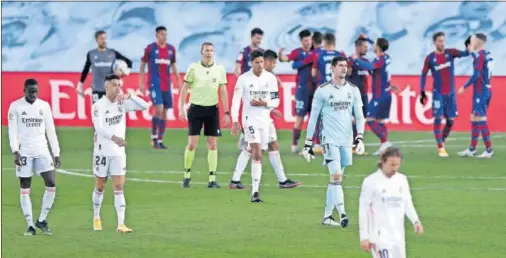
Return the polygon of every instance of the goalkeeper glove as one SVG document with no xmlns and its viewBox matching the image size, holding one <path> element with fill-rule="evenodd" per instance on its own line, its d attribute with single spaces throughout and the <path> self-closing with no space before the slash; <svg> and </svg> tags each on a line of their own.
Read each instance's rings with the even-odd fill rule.
<svg viewBox="0 0 506 258">
<path fill-rule="evenodd" d="M 363 136 L 362 134 L 358 134 L 355 139 L 354 143 L 355 147 L 355 153 L 356 151 L 357 155 L 361 155 L 364 154 L 365 150 L 365 148 L 363 140 Z"/>
<path fill-rule="evenodd" d="M 423 106 L 425 103 L 425 101 L 427 98 L 425 91 L 421 91 L 420 96 L 420 102 Z"/>
<path fill-rule="evenodd" d="M 305 143 L 304 147 L 302 151 L 302 156 L 309 162 L 313 159 L 315 158 L 313 149 L 312 148 L 313 145 L 312 140 L 306 140 Z"/>
</svg>

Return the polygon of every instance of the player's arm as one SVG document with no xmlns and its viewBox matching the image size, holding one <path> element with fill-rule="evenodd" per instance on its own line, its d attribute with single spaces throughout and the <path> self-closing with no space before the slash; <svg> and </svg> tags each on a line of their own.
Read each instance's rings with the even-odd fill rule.
<svg viewBox="0 0 506 258">
<path fill-rule="evenodd" d="M 420 91 L 423 92 L 425 91 L 426 77 L 428 73 L 430 68 L 429 57 L 430 56 L 426 56 L 422 70 L 420 78 Z"/>
<path fill-rule="evenodd" d="M 8 111 L 8 130 L 9 140 L 10 146 L 12 153 L 19 152 L 18 130 L 18 119 L 15 105 L 11 104 Z"/>
<path fill-rule="evenodd" d="M 313 53 L 304 58 L 304 59 L 296 61 L 292 63 L 292 68 L 294 69 L 298 69 L 302 68 L 302 67 L 313 63 L 314 59 L 317 54 Z"/>
<path fill-rule="evenodd" d="M 145 88 L 144 80 L 144 76 L 146 64 L 148 61 L 149 57 L 150 47 L 148 46 L 144 49 L 144 53 L 142 58 L 141 58 L 139 74 L 139 89 L 141 92 L 141 94 L 144 94 L 144 86 Z"/>
<path fill-rule="evenodd" d="M 384 65 L 384 60 L 381 58 L 377 57 L 371 62 L 358 58 L 354 59 L 355 64 L 356 63 L 358 67 L 364 68 L 368 70 L 374 70 L 382 68 Z"/>
<path fill-rule="evenodd" d="M 177 82 L 177 86 L 179 90 L 182 87 L 180 75 L 177 68 L 176 61 L 176 52 L 175 48 L 172 49 L 173 53 L 171 63 L 171 71 L 174 75 Z"/>
<path fill-rule="evenodd" d="M 91 65 L 91 61 L 89 55 L 90 57 L 90 53 L 89 51 L 86 55 L 86 61 L 81 74 L 79 82 L 77 86 L 77 91 L 82 95 L 84 95 L 83 90 L 83 84 L 89 72 Z"/>
<path fill-rule="evenodd" d="M 364 104 L 362 101 L 361 94 L 358 88 L 359 87 L 354 86 L 353 88 L 355 97 L 354 98 L 354 102 L 353 106 L 355 117 L 357 134 L 363 136 L 365 128 L 365 119 L 362 108 Z"/>
<path fill-rule="evenodd" d="M 405 213 L 408 218 L 413 224 L 420 223 L 419 217 L 417 213 L 412 200 L 412 196 L 410 192 L 410 187 L 408 181 L 406 177 L 405 176 L 402 184 L 403 194 L 404 207 Z"/>
<path fill-rule="evenodd" d="M 310 115 L 308 125 L 306 131 L 306 140 L 312 140 L 317 123 L 319 117 L 323 106 L 322 89 L 324 88 L 318 88 L 315 93 L 313 101 Z"/>
<path fill-rule="evenodd" d="M 449 54 L 453 56 L 454 57 L 466 57 L 470 55 L 470 53 L 467 49 L 463 51 L 453 48 L 447 50 Z"/>
<path fill-rule="evenodd" d="M 244 81 L 242 76 L 239 76 L 239 77 L 236 82 L 232 99 L 231 110 L 231 115 L 232 123 L 238 123 L 239 121 L 239 112 L 242 101 L 242 98 L 244 90 L 243 84 L 244 86 Z"/>
<path fill-rule="evenodd" d="M 184 77 L 184 81 L 183 86 L 180 93 L 179 101 L 178 102 L 179 104 L 180 116 L 182 111 L 184 115 L 184 103 L 185 103 L 189 88 L 191 90 L 191 86 L 194 81 L 194 74 L 195 74 L 194 70 L 194 66 L 195 65 L 191 64 L 188 69 Z"/>
<path fill-rule="evenodd" d="M 53 116 L 49 104 L 46 104 L 44 112 L 44 120 L 46 127 L 46 132 L 47 138 L 49 143 L 54 157 L 59 157 L 60 155 L 60 151 L 59 144 L 55 128 Z"/>
<path fill-rule="evenodd" d="M 95 132 L 97 136 L 97 137 L 101 137 L 110 140 L 112 140 L 113 134 L 109 132 L 104 128 L 103 121 L 102 112 L 100 112 L 99 102 L 96 103 L 92 105 L 92 122 L 94 126 Z"/>
<path fill-rule="evenodd" d="M 227 81 L 226 72 L 224 68 L 222 70 L 221 68 L 219 79 L 220 80 L 219 84 L 219 88 L 222 105 L 224 109 L 224 113 L 225 115 L 229 115 L 230 113 L 228 100 L 227 85 Z"/>
<path fill-rule="evenodd" d="M 126 112 L 136 111 L 141 110 L 145 110 L 149 108 L 149 104 L 146 101 L 139 97 L 135 95 L 129 94 L 129 98 L 128 96 L 126 100 L 125 98 L 123 105 L 125 109 Z"/>
<path fill-rule="evenodd" d="M 318 73 L 319 59 L 319 55 L 317 54 L 316 53 L 313 57 L 313 59 L 311 71 L 311 75 L 314 79 L 317 78 Z"/>
<path fill-rule="evenodd" d="M 233 71 L 236 77 L 239 77 L 241 74 L 241 67 L 244 61 L 244 50 L 241 50 L 237 56 Z"/>
<path fill-rule="evenodd" d="M 476 58 L 475 64 L 474 65 L 473 74 L 471 78 L 466 83 L 463 88 L 465 89 L 472 85 L 478 80 L 483 69 L 484 58 L 481 58 L 480 55 L 482 54 L 479 54 Z"/>
<path fill-rule="evenodd" d="M 273 109 L 278 107 L 280 103 L 279 95 L 279 91 L 277 78 L 276 76 L 272 74 L 271 79 L 270 77 L 269 82 L 270 98 L 267 99 L 267 102 L 266 107 L 269 109 Z"/>
<path fill-rule="evenodd" d="M 126 63 L 129 69 L 131 69 L 133 64 L 133 62 L 128 58 L 123 55 L 119 52 L 115 50 L 114 51 L 116 59 L 124 60 Z"/>
<path fill-rule="evenodd" d="M 370 205 L 372 204 L 373 196 L 374 196 L 373 187 L 370 182 L 371 178 L 367 176 L 364 180 L 362 184 L 359 200 L 359 228 L 360 240 L 361 242 L 365 240 L 369 241 L 370 239 L 369 233 L 372 225 L 370 225 L 371 219 L 372 213 L 371 215 Z"/>
<path fill-rule="evenodd" d="M 348 63 L 347 76 L 351 76 L 355 65 L 354 59 L 351 56 L 346 59 L 348 59 Z"/>
<path fill-rule="evenodd" d="M 282 54 L 283 48 L 281 48 L 278 53 L 279 58 L 278 59 L 282 62 L 287 62 L 296 60 L 298 56 L 298 52 L 297 49 L 292 50 L 290 54 L 288 55 Z"/>
</svg>

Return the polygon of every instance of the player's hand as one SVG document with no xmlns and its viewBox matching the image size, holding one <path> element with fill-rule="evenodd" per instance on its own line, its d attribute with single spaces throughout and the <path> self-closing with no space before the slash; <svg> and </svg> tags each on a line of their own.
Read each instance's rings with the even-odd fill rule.
<svg viewBox="0 0 506 258">
<path fill-rule="evenodd" d="M 458 95 L 460 95 L 464 94 L 465 91 L 464 87 L 461 87 L 458 91 Z"/>
<path fill-rule="evenodd" d="M 362 134 L 358 134 L 355 139 L 354 142 L 355 147 L 355 151 L 357 155 L 363 155 L 365 151 L 365 146 L 363 140 L 363 136 Z"/>
<path fill-rule="evenodd" d="M 360 243 L 360 247 L 363 251 L 368 252 L 372 251 L 370 250 L 374 248 L 375 248 L 375 244 L 369 242 L 369 240 L 362 240 Z"/>
<path fill-rule="evenodd" d="M 253 100 L 249 103 L 253 106 L 265 106 L 263 107 L 267 106 L 267 102 L 262 100 Z"/>
<path fill-rule="evenodd" d="M 123 102 L 131 97 L 131 94 L 119 94 L 116 96 L 116 100 L 120 103 L 118 104 L 123 104 Z"/>
<path fill-rule="evenodd" d="M 420 222 L 416 222 L 414 225 L 414 232 L 419 236 L 423 235 L 424 231 L 422 224 Z"/>
<path fill-rule="evenodd" d="M 420 103 L 423 105 L 425 105 L 425 102 L 427 98 L 425 91 L 421 91 L 420 96 Z"/>
<path fill-rule="evenodd" d="M 122 147 L 126 146 L 126 142 L 125 140 L 121 138 L 116 136 L 112 136 L 111 140 L 117 144 L 118 146 Z"/>
<path fill-rule="evenodd" d="M 282 113 L 277 109 L 273 109 L 271 112 L 274 117 L 277 118 L 282 118 Z"/>
<path fill-rule="evenodd" d="M 55 168 L 59 168 L 61 166 L 61 162 L 60 157 L 54 157 L 54 164 Z"/>
<path fill-rule="evenodd" d="M 17 151 L 13 153 L 14 159 L 14 161 L 15 165 L 19 166 L 23 166 L 21 164 L 21 156 L 19 152 Z"/>
<path fill-rule="evenodd" d="M 77 85 L 76 91 L 78 95 L 79 95 L 84 98 L 85 97 L 83 87 L 83 83 L 81 82 L 80 81 Z"/>
<path fill-rule="evenodd" d="M 139 88 L 138 88 L 141 93 L 142 96 L 146 95 L 145 94 L 145 87 L 143 82 L 141 82 L 143 81 L 139 82 Z"/>
<path fill-rule="evenodd" d="M 180 108 L 179 111 L 179 117 L 180 121 L 185 121 L 187 120 L 187 116 L 186 111 L 184 106 Z"/>
<path fill-rule="evenodd" d="M 312 140 L 306 140 L 305 143 L 304 147 L 302 151 L 302 155 L 306 160 L 308 162 L 315 158 L 314 153 L 312 146 L 313 146 Z"/>
<path fill-rule="evenodd" d="M 400 91 L 398 87 L 394 85 L 390 85 L 391 90 L 395 93 L 399 93 Z"/>
<path fill-rule="evenodd" d="M 240 126 L 238 122 L 234 122 L 233 124 L 232 122 L 232 131 L 231 129 L 232 136 L 237 137 L 240 131 Z"/>
<path fill-rule="evenodd" d="M 231 121 L 230 114 L 224 114 L 224 127 L 228 127 L 231 123 Z"/>
</svg>

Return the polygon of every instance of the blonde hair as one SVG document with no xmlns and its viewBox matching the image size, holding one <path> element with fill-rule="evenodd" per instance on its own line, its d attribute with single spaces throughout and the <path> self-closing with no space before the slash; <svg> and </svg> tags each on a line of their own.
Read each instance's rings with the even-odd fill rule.
<svg viewBox="0 0 506 258">
<path fill-rule="evenodd" d="M 387 148 L 381 153 L 380 158 L 377 164 L 377 168 L 381 169 L 382 168 L 382 164 L 386 162 L 387 161 L 389 157 L 398 157 L 402 159 L 402 154 L 399 148 L 391 146 Z"/>
</svg>

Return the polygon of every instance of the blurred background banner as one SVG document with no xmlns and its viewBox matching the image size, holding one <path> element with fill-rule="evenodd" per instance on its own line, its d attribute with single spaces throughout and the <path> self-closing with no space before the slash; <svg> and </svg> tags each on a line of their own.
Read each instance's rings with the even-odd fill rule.
<svg viewBox="0 0 506 258">
<path fill-rule="evenodd" d="M 73 72 L 81 71 L 84 65 L 86 52 L 95 47 L 93 33 L 100 28 L 108 33 L 108 46 L 119 51 L 134 61 L 134 71 L 138 71 L 141 56 L 146 45 L 154 41 L 154 28 L 160 24 L 168 28 L 168 41 L 176 47 L 179 70 L 184 72 L 190 63 L 200 59 L 200 44 L 205 41 L 214 42 L 217 61 L 225 66 L 228 72 L 232 71 L 236 56 L 240 49 L 249 44 L 249 33 L 252 28 L 259 27 L 265 31 L 262 47 L 277 50 L 283 46 L 288 51 L 299 46 L 298 32 L 305 29 L 336 33 L 338 48 L 349 54 L 354 50 L 353 41 L 361 33 L 367 33 L 371 38 L 384 37 L 390 41 L 389 53 L 392 59 L 391 73 L 399 75 L 416 75 L 420 73 L 424 58 L 432 49 L 431 34 L 439 29 L 447 33 L 447 47 L 464 48 L 464 41 L 471 33 L 482 32 L 488 36 L 487 48 L 495 59 L 494 75 L 506 75 L 506 69 L 497 69 L 506 65 L 506 3 L 492 2 L 343 2 L 199 2 L 2 2 L 2 65 L 4 71 L 28 71 Z M 470 57 L 458 61 L 455 72 L 459 75 L 470 75 L 473 71 Z M 295 73 L 289 64 L 280 64 L 275 72 L 287 74 Z"/>
</svg>

